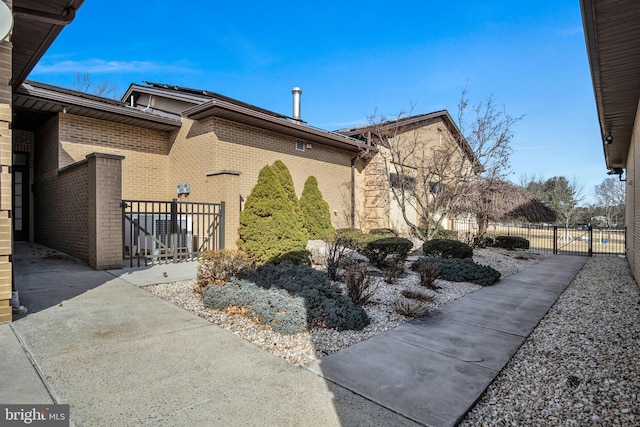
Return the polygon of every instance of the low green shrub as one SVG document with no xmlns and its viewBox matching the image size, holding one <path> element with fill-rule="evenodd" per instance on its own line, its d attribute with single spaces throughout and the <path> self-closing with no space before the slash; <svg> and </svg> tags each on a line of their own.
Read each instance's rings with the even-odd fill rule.
<svg viewBox="0 0 640 427">
<path fill-rule="evenodd" d="M 451 258 L 447 259 L 437 258 L 420 258 L 412 263 L 411 269 L 415 271 L 420 271 L 425 265 L 435 265 L 439 271 L 439 278 L 450 281 L 457 282 L 471 282 L 483 286 L 488 286 L 498 281 L 501 277 L 501 273 L 491 267 L 478 264 L 471 259 L 467 259 Z"/>
<path fill-rule="evenodd" d="M 473 249 L 468 245 L 460 241 L 447 239 L 433 239 L 424 243 L 422 248 L 424 256 L 430 257 L 449 258 L 472 258 L 473 254 Z"/>
<path fill-rule="evenodd" d="M 497 236 L 495 239 L 494 246 L 502 248 L 511 250 L 518 249 L 529 249 L 531 243 L 527 239 L 517 236 Z"/>
<path fill-rule="evenodd" d="M 210 286 L 202 292 L 205 307 L 223 310 L 234 309 L 245 313 L 248 318 L 271 327 L 274 332 L 289 335 L 305 331 L 307 326 L 307 319 L 304 299 L 300 297 L 291 297 L 286 291 L 278 289 L 264 289 L 252 283 L 234 278 L 226 284 L 221 286 Z"/>
<path fill-rule="evenodd" d="M 362 230 L 350 228 L 344 228 L 336 230 L 336 236 L 343 238 L 348 239 L 352 242 L 352 249 L 358 251 L 362 251 L 367 244 L 372 241 L 380 239 L 383 236 L 372 234 L 366 234 L 361 231 Z"/>
<path fill-rule="evenodd" d="M 284 262 L 278 265 L 267 264 L 254 270 L 244 270 L 238 276 L 265 289 L 281 289 L 287 291 L 291 296 L 303 298 L 305 304 L 308 327 L 323 327 L 339 330 L 360 330 L 369 324 L 370 320 L 363 308 L 355 304 L 343 294 L 341 288 L 336 284 L 330 282 L 325 273 L 304 265 L 296 265 L 289 262 Z"/>
<path fill-rule="evenodd" d="M 198 292 L 204 289 L 208 284 L 222 285 L 231 279 L 231 277 L 243 269 L 251 265 L 249 256 L 244 252 L 237 250 L 220 249 L 207 251 L 200 254 L 197 267 L 197 286 L 196 291 Z"/>
<path fill-rule="evenodd" d="M 409 239 L 398 237 L 387 237 L 368 242 L 362 250 L 362 254 L 368 258 L 372 264 L 380 268 L 383 268 L 389 264 L 389 259 L 390 257 L 403 262 L 406 258 L 409 251 L 413 248 L 413 244 Z"/>
<path fill-rule="evenodd" d="M 376 229 L 371 229 L 368 234 L 371 235 L 386 237 L 397 237 L 398 233 L 394 230 L 389 228 L 378 228 Z"/>
<path fill-rule="evenodd" d="M 301 265 L 311 265 L 311 253 L 307 250 L 297 250 L 293 251 L 290 251 L 283 254 L 274 258 L 271 262 L 274 264 L 279 264 L 285 262 L 290 262 L 294 264 Z"/>
</svg>

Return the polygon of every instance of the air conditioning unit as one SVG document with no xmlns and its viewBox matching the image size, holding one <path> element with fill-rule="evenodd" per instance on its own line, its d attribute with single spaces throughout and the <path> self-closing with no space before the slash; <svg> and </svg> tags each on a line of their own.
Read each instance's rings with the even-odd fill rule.
<svg viewBox="0 0 640 427">
<path fill-rule="evenodd" d="M 157 256 L 167 251 L 167 249 L 173 250 L 175 249 L 189 252 L 193 250 L 193 219 L 191 215 L 177 215 L 177 235 L 176 248 L 173 248 L 173 244 L 171 236 L 172 226 L 171 215 L 167 214 L 131 214 L 131 221 L 126 221 L 125 228 L 125 246 L 131 248 L 130 255 L 150 255 Z"/>
</svg>

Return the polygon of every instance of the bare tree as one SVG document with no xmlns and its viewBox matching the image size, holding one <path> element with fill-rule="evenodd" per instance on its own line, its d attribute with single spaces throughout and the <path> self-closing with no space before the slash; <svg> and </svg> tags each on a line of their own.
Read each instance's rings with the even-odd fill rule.
<svg viewBox="0 0 640 427">
<path fill-rule="evenodd" d="M 370 137 L 378 147 L 380 153 L 372 161 L 378 168 L 375 184 L 382 189 L 388 189 L 390 199 L 396 202 L 412 234 L 424 240 L 430 240 L 441 227 L 447 217 L 476 214 L 469 211 L 468 200 L 479 200 L 478 193 L 492 188 L 487 183 L 498 181 L 509 173 L 511 148 L 510 144 L 513 137 L 513 126 L 524 117 L 512 117 L 497 106 L 493 96 L 489 96 L 484 102 L 472 106 L 468 101 L 466 88 L 462 93 L 458 108 L 458 128 L 447 114 L 442 127 L 432 128 L 421 126 L 420 117 L 401 113 L 391 120 L 378 116 L 370 116 Z"/>
<path fill-rule="evenodd" d="M 604 213 L 606 226 L 610 227 L 615 224 L 614 217 L 618 215 L 622 210 L 625 203 L 625 183 L 613 177 L 605 178 L 602 183 L 594 187 L 594 193 L 596 204 L 603 209 Z"/>
<path fill-rule="evenodd" d="M 569 228 L 572 223 L 572 220 L 578 208 L 579 203 L 583 200 L 583 188 L 574 178 L 570 181 L 566 178 L 562 176 L 553 177 L 545 181 L 532 181 L 526 186 L 532 193 L 537 194 L 540 199 L 551 207 L 557 212 L 559 219 L 563 221 L 565 227 L 565 231 L 559 240 L 568 242 L 572 240 Z"/>
<path fill-rule="evenodd" d="M 87 93 L 102 97 L 113 98 L 117 96 L 117 89 L 116 84 L 104 82 L 99 84 L 95 84 L 88 73 L 76 73 L 76 80 L 72 84 L 72 88 L 80 92 Z"/>
</svg>

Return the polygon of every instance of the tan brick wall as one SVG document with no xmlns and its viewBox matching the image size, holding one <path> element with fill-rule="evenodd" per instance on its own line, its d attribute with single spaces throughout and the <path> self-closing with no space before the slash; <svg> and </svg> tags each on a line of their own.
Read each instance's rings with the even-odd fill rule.
<svg viewBox="0 0 640 427">
<path fill-rule="evenodd" d="M 35 234 L 37 242 L 87 261 L 89 248 L 88 233 L 88 167 L 86 161 L 68 167 L 55 174 L 37 175 L 35 185 L 35 209 L 37 213 L 35 220 Z"/>
<path fill-rule="evenodd" d="M 356 154 L 313 143 L 311 148 L 301 152 L 295 149 L 296 139 L 268 131 L 217 118 L 210 118 L 197 122 L 183 118 L 183 125 L 175 140 L 169 156 L 169 185 L 175 192 L 175 185 L 179 183 L 189 183 L 191 187 L 190 201 L 220 202 L 221 193 L 207 185 L 207 172 L 226 170 L 237 171 L 241 173 L 239 177 L 239 195 L 245 200 L 257 181 L 258 174 L 261 168 L 278 160 L 283 161 L 290 170 L 298 197 L 300 196 L 306 179 L 311 175 L 317 178 L 320 190 L 331 208 L 333 224 L 338 227 L 348 227 L 350 215 L 349 194 L 351 174 L 351 160 Z M 237 230 L 238 224 L 227 223 L 227 227 Z"/>
<path fill-rule="evenodd" d="M 124 156 L 122 167 L 123 180 L 122 185 L 122 195 L 124 199 L 163 200 L 174 196 L 174 191 L 169 191 L 171 186 L 167 184 L 168 155 L 170 144 L 169 134 L 163 132 L 67 114 L 60 114 L 60 167 L 82 160 L 88 155 L 95 152 Z"/>
<path fill-rule="evenodd" d="M 11 86 L 12 43 L 7 38 L 0 43 L 0 323 L 10 322 L 12 318 L 10 303 L 12 284 L 11 272 L 12 268 L 11 258 L 13 253 L 12 246 L 12 223 L 10 217 L 12 190 L 10 167 L 12 163 L 12 140 L 11 123 L 12 119 Z M 11 10 L 12 0 L 4 0 Z"/>
<path fill-rule="evenodd" d="M 380 152 L 366 162 L 362 163 L 362 172 L 357 181 L 357 222 L 356 227 L 367 231 L 374 228 L 393 228 L 402 233 L 409 233 L 409 228 L 403 218 L 397 202 L 393 200 L 389 190 L 388 173 L 396 171 L 390 161 L 385 167 L 383 156 L 390 160 L 389 151 L 380 146 Z M 391 143 L 394 147 L 394 152 L 399 153 L 404 165 L 411 169 L 428 167 L 430 159 L 425 160 L 422 156 L 441 144 L 453 147 L 457 144 L 453 136 L 440 117 L 431 120 L 422 127 L 404 132 L 391 139 Z M 412 221 L 419 222 L 418 213 L 409 208 L 407 214 Z M 451 159 L 461 155 L 460 151 L 456 152 Z M 421 146 L 421 150 L 415 150 L 416 143 Z M 443 221 L 442 225 L 446 227 L 447 222 Z M 469 162 L 469 172 L 472 166 Z M 454 164 L 458 164 L 454 159 Z"/>
<path fill-rule="evenodd" d="M 122 198 L 122 157 L 102 154 L 96 154 L 88 156 L 88 219 L 89 263 L 92 267 L 98 270 L 116 268 L 121 268 L 123 259 L 122 246 L 122 211 L 120 205 Z"/>
</svg>

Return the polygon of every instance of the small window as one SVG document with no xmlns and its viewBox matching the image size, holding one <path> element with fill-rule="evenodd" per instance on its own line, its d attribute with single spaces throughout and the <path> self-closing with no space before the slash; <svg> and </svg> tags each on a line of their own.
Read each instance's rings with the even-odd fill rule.
<svg viewBox="0 0 640 427">
<path fill-rule="evenodd" d="M 429 185 L 431 194 L 437 194 L 441 192 L 441 184 L 437 182 L 430 182 Z"/>
<path fill-rule="evenodd" d="M 299 151 L 305 151 L 305 145 L 304 141 L 300 140 L 297 140 L 296 143 L 296 150 Z"/>
<path fill-rule="evenodd" d="M 399 188 L 405 190 L 415 190 L 416 186 L 416 178 L 411 176 L 403 175 L 395 173 L 390 173 L 390 183 L 393 188 Z"/>
</svg>

